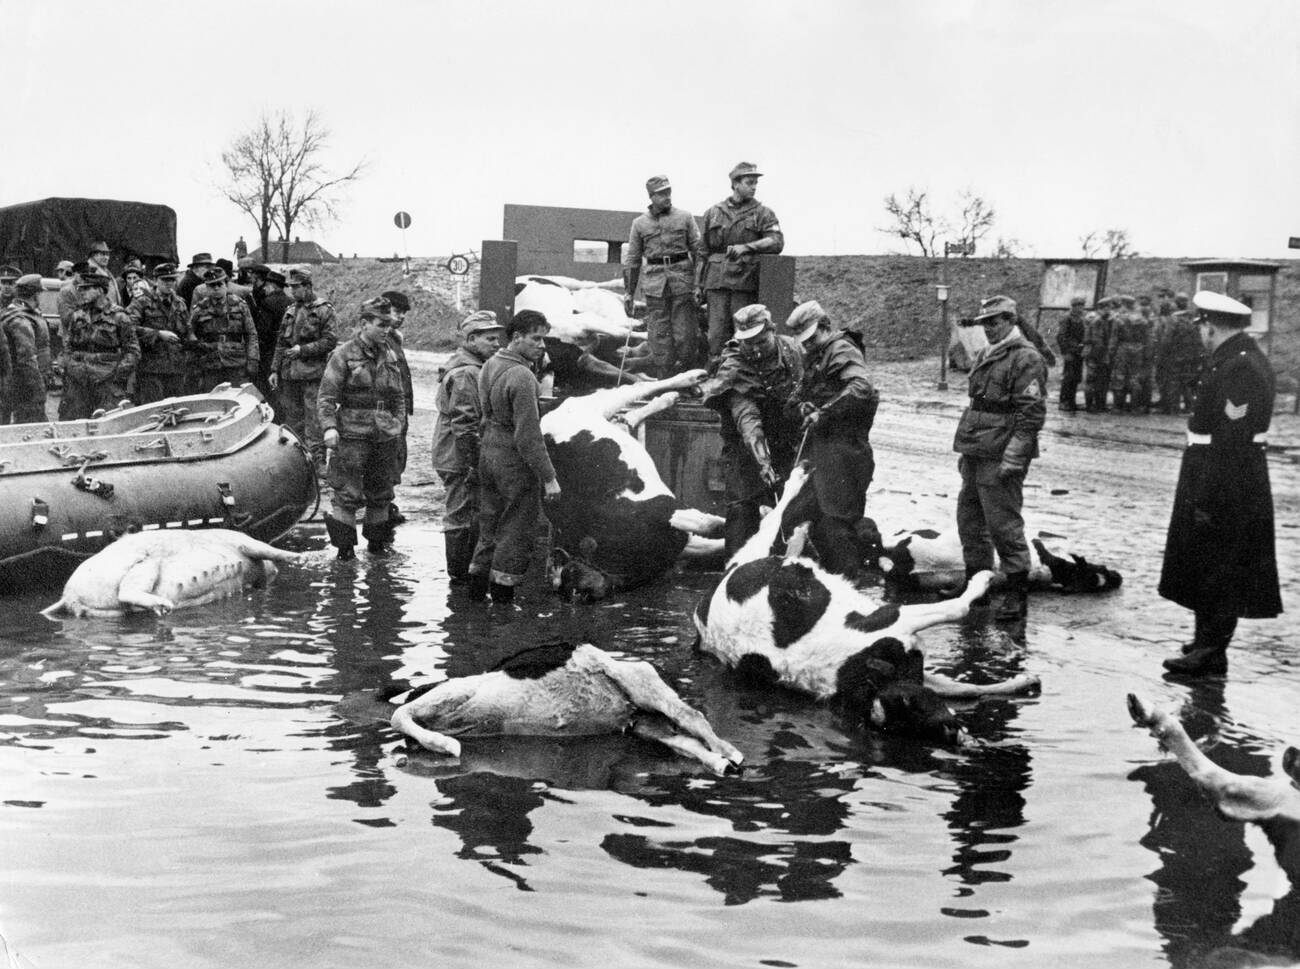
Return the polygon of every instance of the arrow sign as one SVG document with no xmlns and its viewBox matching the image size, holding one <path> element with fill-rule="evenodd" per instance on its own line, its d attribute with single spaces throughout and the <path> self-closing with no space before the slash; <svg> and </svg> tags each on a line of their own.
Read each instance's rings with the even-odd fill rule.
<svg viewBox="0 0 1300 969">
<path fill-rule="evenodd" d="M 398 211 L 394 217 L 394 224 L 399 228 L 403 230 L 407 229 L 412 224 L 411 216 L 406 211 Z"/>
</svg>

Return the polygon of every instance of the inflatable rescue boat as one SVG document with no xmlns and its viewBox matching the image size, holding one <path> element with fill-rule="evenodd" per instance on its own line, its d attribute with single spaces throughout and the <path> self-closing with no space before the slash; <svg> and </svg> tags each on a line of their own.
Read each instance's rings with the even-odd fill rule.
<svg viewBox="0 0 1300 969">
<path fill-rule="evenodd" d="M 123 406 L 86 420 L 0 426 L 0 592 L 62 583 L 80 562 L 128 531 L 216 527 L 236 529 L 268 543 L 294 527 L 317 495 L 312 460 L 295 434 L 273 421 L 272 411 L 255 387 L 222 384 L 208 394 L 171 398 L 141 407 Z"/>
</svg>

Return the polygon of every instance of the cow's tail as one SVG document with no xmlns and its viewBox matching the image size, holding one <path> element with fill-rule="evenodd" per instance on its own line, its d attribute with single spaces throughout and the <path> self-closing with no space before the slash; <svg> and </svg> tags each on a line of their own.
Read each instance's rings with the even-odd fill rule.
<svg viewBox="0 0 1300 969">
<path fill-rule="evenodd" d="M 53 619 L 62 615 L 71 614 L 70 605 L 66 599 L 61 597 L 60 599 L 41 611 L 41 615 L 49 619 Z"/>
</svg>

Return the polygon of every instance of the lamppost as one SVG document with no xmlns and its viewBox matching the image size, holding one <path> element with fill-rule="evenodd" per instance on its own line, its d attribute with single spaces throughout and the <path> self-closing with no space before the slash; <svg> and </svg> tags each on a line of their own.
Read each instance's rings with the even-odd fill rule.
<svg viewBox="0 0 1300 969">
<path fill-rule="evenodd" d="M 945 242 L 939 283 L 936 287 L 936 295 L 941 308 L 940 325 L 941 332 L 940 363 L 940 371 L 937 389 L 946 391 L 948 387 L 947 376 L 948 350 L 950 335 L 948 320 L 949 287 L 946 267 L 948 256 L 953 253 L 964 256 L 973 255 L 975 243 L 962 240 L 958 242 Z"/>
</svg>

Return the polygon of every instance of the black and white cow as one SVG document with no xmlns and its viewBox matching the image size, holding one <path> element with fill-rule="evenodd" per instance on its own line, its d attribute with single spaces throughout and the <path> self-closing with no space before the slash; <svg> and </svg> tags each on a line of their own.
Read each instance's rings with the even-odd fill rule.
<svg viewBox="0 0 1300 969">
<path fill-rule="evenodd" d="M 596 333 L 625 340 L 636 327 L 637 321 L 627 316 L 621 298 L 603 285 L 560 276 L 531 276 L 516 277 L 514 311 L 533 309 L 545 315 L 551 328 L 550 335 L 565 342 L 574 342 L 585 334 Z"/>
<path fill-rule="evenodd" d="M 794 468 L 776 506 L 763 520 L 757 533 L 733 556 L 717 589 L 696 609 L 695 620 L 702 648 L 747 676 L 840 704 L 851 717 L 869 726 L 913 732 L 944 743 L 959 742 L 963 735 L 955 716 L 942 698 L 1024 693 L 1038 687 L 1038 677 L 1026 675 L 986 686 L 969 685 L 925 670 L 916 634 L 929 626 L 958 621 L 968 614 L 971 602 L 987 591 L 993 573 L 978 572 L 960 597 L 939 603 L 897 606 L 869 597 L 841 576 L 831 574 L 800 554 L 808 526 L 800 524 L 783 557 L 769 555 L 782 527 L 784 514 L 808 478 L 805 467 Z"/>
<path fill-rule="evenodd" d="M 541 426 L 561 488 L 561 497 L 546 511 L 554 528 L 553 543 L 561 565 L 553 581 L 562 593 L 592 601 L 652 581 L 674 565 L 680 556 L 717 554 L 721 549 L 722 517 L 684 507 L 661 478 L 648 452 L 631 431 L 650 415 L 675 404 L 678 390 L 697 385 L 705 373 L 696 369 L 670 378 L 603 390 L 566 400 L 542 419 Z M 652 401 L 619 417 L 620 412 L 646 397 Z"/>
<path fill-rule="evenodd" d="M 462 745 L 455 737 L 517 736 L 586 736 L 627 731 L 657 741 L 721 774 L 737 768 L 743 757 L 735 747 L 718 737 L 703 715 L 682 701 L 648 662 L 620 660 L 590 644 L 553 643 L 529 649 L 508 658 L 488 673 L 445 680 L 410 694 L 391 715 L 392 726 L 430 751 L 459 757 Z"/>
</svg>

